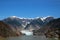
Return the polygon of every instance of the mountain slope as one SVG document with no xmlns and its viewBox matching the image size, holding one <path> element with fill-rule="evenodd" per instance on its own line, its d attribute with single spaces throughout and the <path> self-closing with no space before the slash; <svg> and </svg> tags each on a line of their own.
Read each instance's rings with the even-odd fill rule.
<svg viewBox="0 0 60 40">
<path fill-rule="evenodd" d="M 39 18 L 37 19 L 35 19 L 30 22 L 30 24 L 27 24 L 27 25 L 25 29 L 30 29 L 28 30 L 32 29 L 30 30 L 41 29 L 39 28 L 43 25 L 43 21 Z"/>
<path fill-rule="evenodd" d="M 29 25 L 28 23 L 25 29 L 30 29 L 28 30 L 32 29 L 30 30 L 35 30 L 39 29 L 43 26 L 47 24 L 49 22 L 55 18 L 49 16 L 49 17 L 38 18 L 31 21 Z"/>
<path fill-rule="evenodd" d="M 12 17 L 9 17 L 3 20 L 4 22 L 12 26 L 17 29 L 21 29 L 21 30 L 25 28 L 27 24 L 28 24 L 33 20 L 31 19 L 21 18 L 14 16 L 10 16 Z"/>
<path fill-rule="evenodd" d="M 30 19 L 32 18 L 21 18 L 14 16 L 10 16 L 12 17 L 9 17 L 3 20 L 4 22 L 12 26 L 17 29 L 23 30 L 24 29 L 29 29 L 27 30 L 32 29 L 30 30 L 37 29 L 41 29 L 39 28 L 46 24 L 50 21 L 54 19 L 55 18 L 48 16 L 50 17 L 46 17 L 40 18 L 41 17 Z"/>
<path fill-rule="evenodd" d="M 15 36 L 17 36 L 18 33 L 17 33 L 16 29 L 12 28 L 13 27 L 7 24 L 2 21 L 0 21 L 0 36 L 3 37 Z M 20 31 L 19 34 L 20 36 Z"/>
<path fill-rule="evenodd" d="M 55 37 L 60 38 L 60 18 L 56 19 L 55 19 L 49 22 L 46 26 L 47 27 L 49 27 L 46 32 L 46 34 L 45 32 L 46 36 L 51 37 Z"/>
</svg>

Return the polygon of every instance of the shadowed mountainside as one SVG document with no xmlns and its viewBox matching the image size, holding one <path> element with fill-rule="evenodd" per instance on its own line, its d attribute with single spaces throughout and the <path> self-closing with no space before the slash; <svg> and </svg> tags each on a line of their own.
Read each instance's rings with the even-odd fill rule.
<svg viewBox="0 0 60 40">
<path fill-rule="evenodd" d="M 48 37 L 56 37 L 60 38 L 60 18 L 56 19 L 55 19 L 49 22 L 46 26 L 47 27 L 49 27 L 46 32 L 45 35 Z"/>
<path fill-rule="evenodd" d="M 22 33 L 20 33 L 16 30 L 13 28 L 11 28 L 13 27 L 7 24 L 2 21 L 0 21 L 0 36 L 3 37 L 15 36 L 17 36 L 21 34 Z"/>
<path fill-rule="evenodd" d="M 45 35 L 47 37 L 51 38 L 55 37 L 53 38 L 57 37 L 55 38 L 60 38 L 60 18 L 59 18 L 52 20 L 45 25 L 41 27 L 43 28 L 41 28 L 37 30 L 33 30 L 33 34 L 36 35 Z"/>
</svg>

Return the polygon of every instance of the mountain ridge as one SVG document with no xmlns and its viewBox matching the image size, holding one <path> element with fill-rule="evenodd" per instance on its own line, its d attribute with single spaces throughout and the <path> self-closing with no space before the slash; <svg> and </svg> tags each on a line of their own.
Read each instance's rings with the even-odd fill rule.
<svg viewBox="0 0 60 40">
<path fill-rule="evenodd" d="M 24 28 L 27 29 L 28 27 L 27 26 L 29 26 L 29 27 L 32 26 L 33 28 L 40 28 L 40 26 L 41 26 L 49 22 L 49 21 L 54 19 L 54 17 L 48 16 L 47 17 L 42 17 L 42 18 L 38 17 L 32 19 L 32 18 L 21 18 L 21 17 L 17 17 L 17 16 L 11 16 L 5 19 L 3 19 L 4 22 L 8 24 L 9 24 L 15 27 L 15 28 L 17 28 L 17 29 L 20 28 L 20 29 L 24 29 Z M 29 26 L 29 25 L 31 25 Z"/>
<path fill-rule="evenodd" d="M 28 33 L 31 33 L 29 35 L 33 33 L 33 35 L 36 35 L 37 34 L 37 35 L 40 35 L 46 33 L 47 34 L 46 32 L 49 30 L 48 28 L 50 27 L 45 25 L 48 25 L 49 22 L 51 22 L 49 25 L 51 25 L 51 24 L 53 25 L 52 23 L 54 23 L 54 22 L 51 22 L 51 21 L 53 21 L 53 20 L 57 20 L 58 18 L 55 18 L 50 16 L 47 17 L 42 17 L 42 19 L 39 17 L 32 19 L 31 18 L 30 19 L 27 19 L 27 18 L 22 18 L 21 19 L 19 17 L 13 16 L 4 19 L 5 19 L 1 20 L 3 23 L 0 26 L 2 26 L 1 29 L 2 29 L 2 27 L 8 29 L 4 24 L 8 25 L 9 29 L 12 29 L 11 32 L 14 32 L 15 33 L 15 35 L 11 34 L 12 36 L 18 36 L 24 34 L 25 35 L 26 34 L 27 35 Z M 2 32 L 2 33 L 0 32 L 1 34 L 3 33 L 2 37 L 4 35 L 4 32 Z M 58 23 L 58 21 L 55 22 L 54 26 L 56 23 Z M 6 30 L 6 31 L 10 31 L 10 30 Z M 3 27 L 2 25 L 4 25 Z M 52 26 L 53 28 L 55 28 Z M 28 31 L 25 31 L 28 30 Z M 9 33 L 9 32 L 6 32 Z M 21 33 L 23 33 L 21 34 Z M 35 34 L 35 33 L 37 33 Z M 9 36 L 9 34 L 8 35 Z M 42 21 L 43 20 L 43 21 Z M 60 21 L 59 22 L 60 22 Z M 45 27 L 46 26 L 46 27 Z M 4 30 L 4 29 L 3 29 Z M 47 29 L 48 29 L 48 30 Z M 52 29 L 51 29 L 52 30 Z M 26 33 L 27 33 L 27 34 Z M 47 36 L 48 36 L 48 35 Z"/>
</svg>

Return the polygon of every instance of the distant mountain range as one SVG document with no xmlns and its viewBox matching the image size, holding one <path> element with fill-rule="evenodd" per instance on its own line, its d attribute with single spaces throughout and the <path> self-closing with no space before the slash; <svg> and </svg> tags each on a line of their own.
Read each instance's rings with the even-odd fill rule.
<svg viewBox="0 0 60 40">
<path fill-rule="evenodd" d="M 39 18 L 41 17 L 35 18 L 22 18 L 14 16 L 12 16 L 7 18 L 6 18 L 3 20 L 2 21 L 9 25 L 13 26 L 14 28 L 18 29 L 18 28 L 22 30 L 22 29 L 26 29 L 30 30 L 31 28 L 31 30 L 38 29 L 42 26 L 46 24 L 50 21 L 54 19 L 54 18 L 50 16 L 46 17 Z"/>
<path fill-rule="evenodd" d="M 57 29 L 60 25 L 60 19 L 59 18 L 55 18 L 50 16 L 44 17 L 31 18 L 22 18 L 14 16 L 11 16 L 2 20 L 0 20 L 0 33 L 1 35 L 0 36 L 5 36 L 3 37 L 10 36 L 18 36 L 22 35 L 21 30 L 23 32 L 22 30 L 28 30 L 32 32 L 29 33 L 33 32 L 34 35 L 38 34 L 42 33 L 43 34 L 48 34 L 48 31 L 49 29 L 52 30 L 51 28 L 54 28 L 56 31 L 55 26 L 56 24 Z M 50 28 L 50 26 L 51 26 L 51 27 Z M 53 32 L 54 32 L 54 31 L 53 30 Z M 36 33 L 37 34 L 35 34 L 35 33 Z M 7 35 L 4 35 L 5 34 Z M 25 33 L 25 31 L 24 32 Z"/>
</svg>

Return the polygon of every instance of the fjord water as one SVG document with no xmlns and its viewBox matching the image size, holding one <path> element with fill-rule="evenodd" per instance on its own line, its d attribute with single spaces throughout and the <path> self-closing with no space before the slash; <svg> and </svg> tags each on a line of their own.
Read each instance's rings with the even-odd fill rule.
<svg viewBox="0 0 60 40">
<path fill-rule="evenodd" d="M 6 39 L 8 40 L 48 40 L 43 36 L 23 36 L 19 37 L 10 37 Z"/>
<path fill-rule="evenodd" d="M 56 40 L 54 39 L 48 39 L 44 36 L 22 36 L 18 37 L 10 37 L 5 40 Z"/>
</svg>

